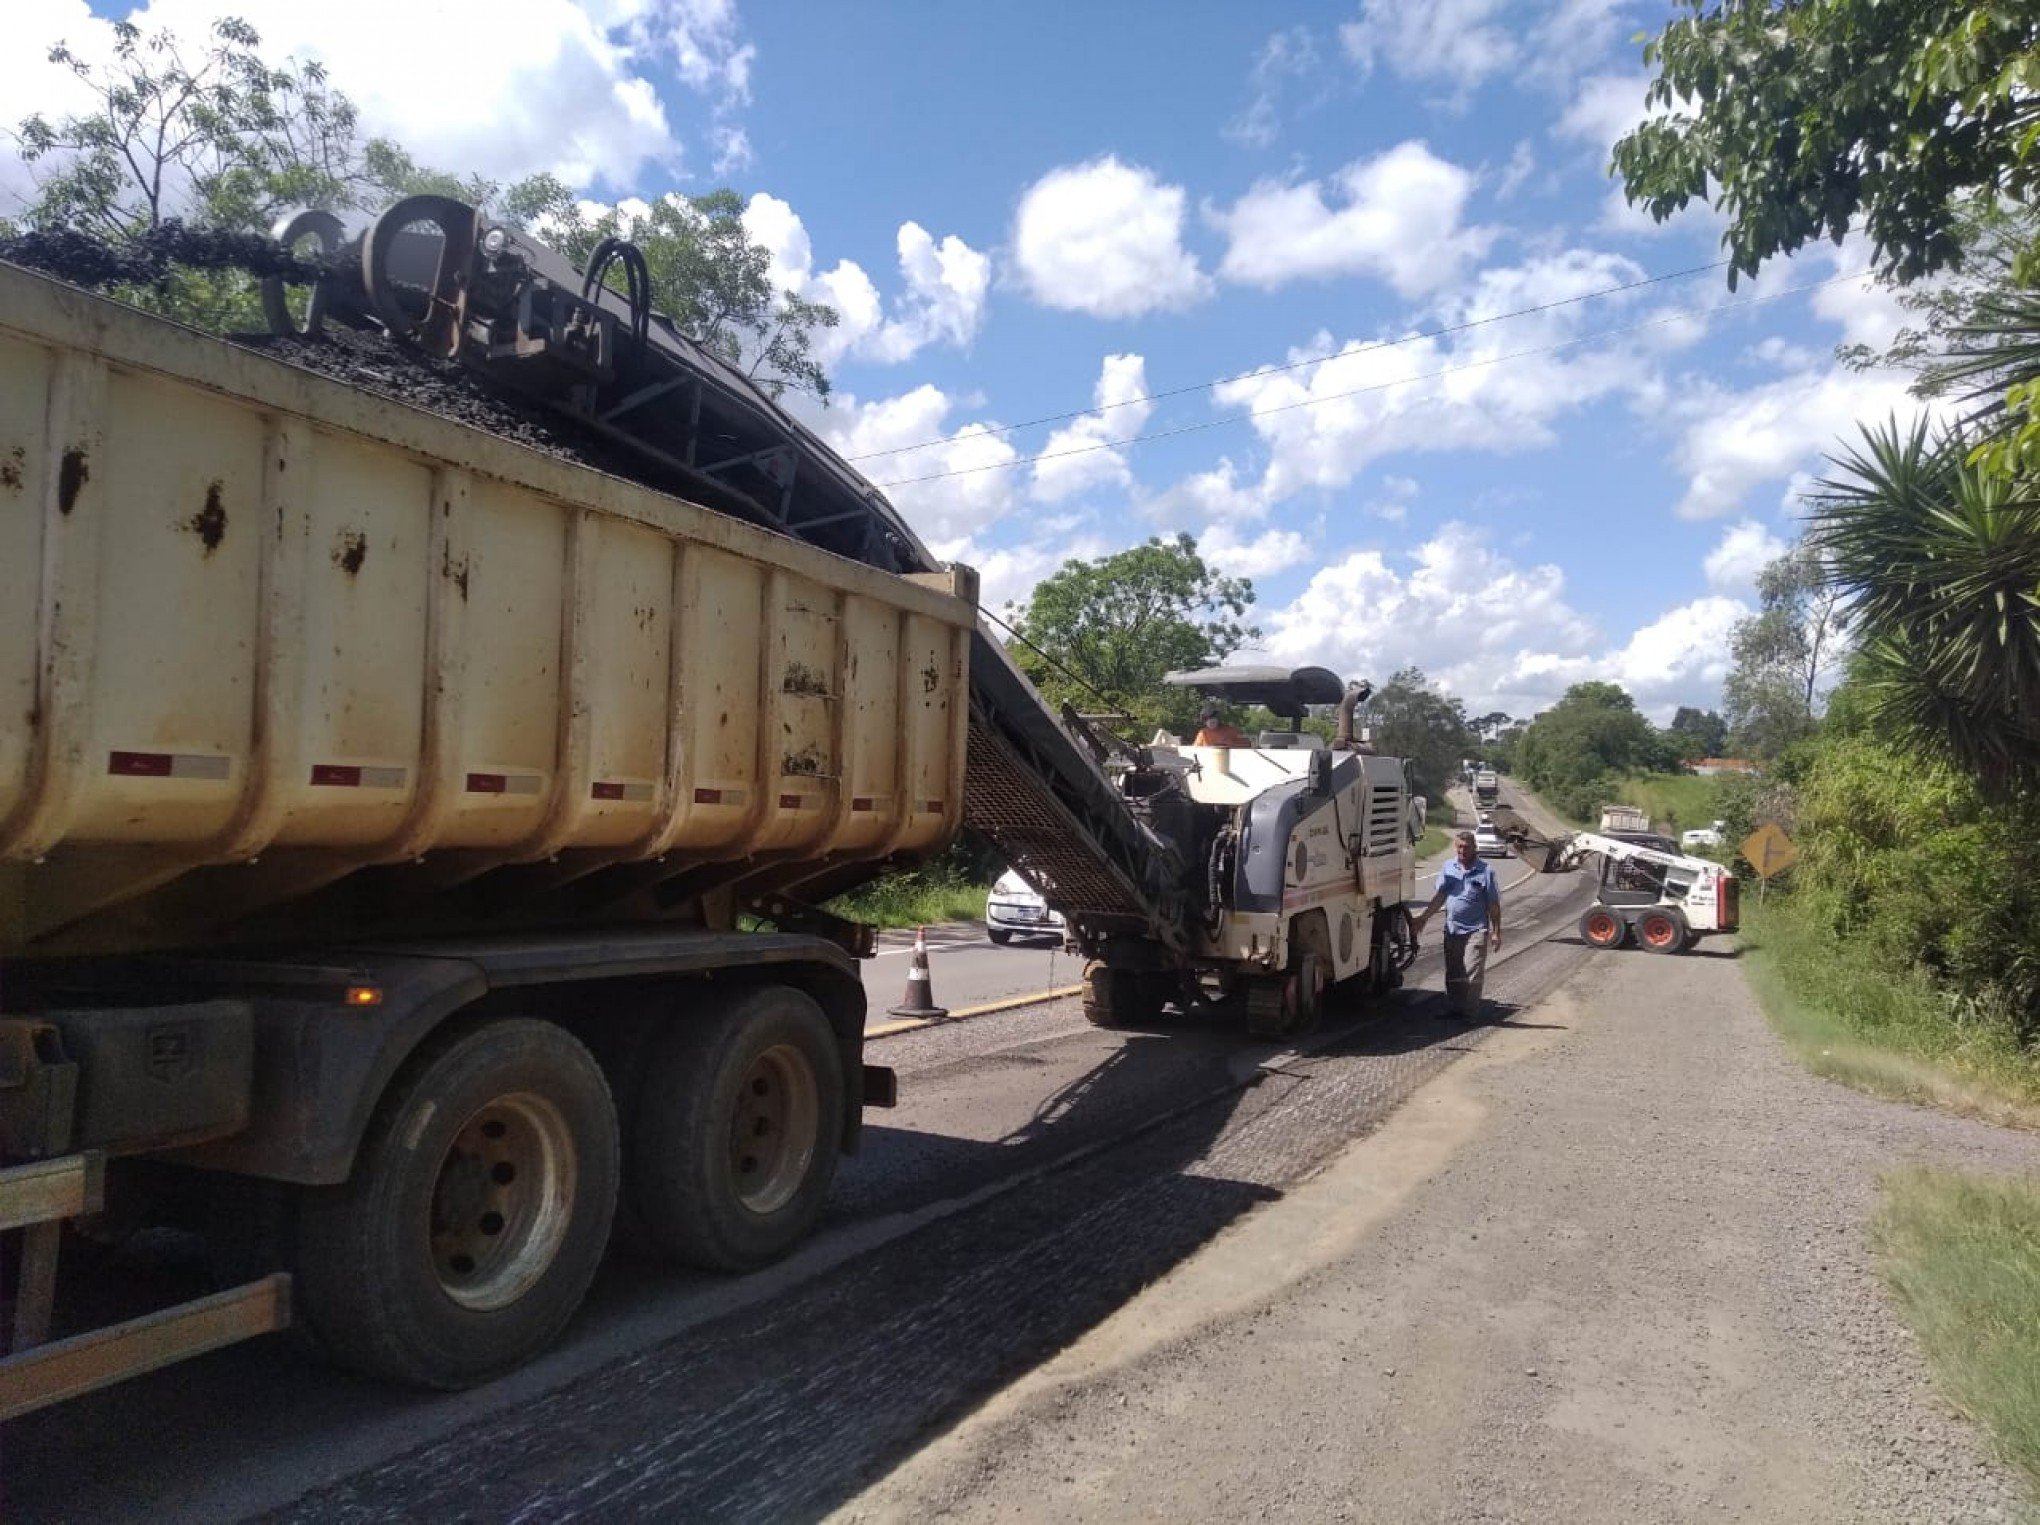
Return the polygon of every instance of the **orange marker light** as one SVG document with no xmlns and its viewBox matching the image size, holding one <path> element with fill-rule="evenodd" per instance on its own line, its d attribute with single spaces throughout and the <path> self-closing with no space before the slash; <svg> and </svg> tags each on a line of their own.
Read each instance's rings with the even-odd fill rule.
<svg viewBox="0 0 2040 1525">
<path fill-rule="evenodd" d="M 347 987 L 344 997 L 344 1004 L 350 1008 L 369 1008 L 379 1006 L 383 1000 L 383 993 L 379 986 L 368 985 L 356 985 Z"/>
</svg>

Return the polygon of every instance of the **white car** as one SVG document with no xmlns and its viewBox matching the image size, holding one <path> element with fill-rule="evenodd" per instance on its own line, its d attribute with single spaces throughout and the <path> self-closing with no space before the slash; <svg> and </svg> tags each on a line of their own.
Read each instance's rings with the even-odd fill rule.
<svg viewBox="0 0 2040 1525">
<path fill-rule="evenodd" d="M 1482 825 L 1474 832 L 1478 856 L 1485 858 L 1505 858 L 1513 855 L 1506 840 L 1490 825 Z"/>
<path fill-rule="evenodd" d="M 1708 827 L 1688 830 L 1682 833 L 1680 840 L 1682 847 L 1708 847 L 1717 848 L 1723 845 L 1726 822 L 1718 820 Z"/>
<path fill-rule="evenodd" d="M 1063 936 L 1065 928 L 1063 917 L 1047 906 L 1043 898 L 1015 872 L 1009 870 L 996 881 L 988 895 L 985 912 L 986 931 L 990 941 L 1005 945 L 1016 936 Z"/>
</svg>

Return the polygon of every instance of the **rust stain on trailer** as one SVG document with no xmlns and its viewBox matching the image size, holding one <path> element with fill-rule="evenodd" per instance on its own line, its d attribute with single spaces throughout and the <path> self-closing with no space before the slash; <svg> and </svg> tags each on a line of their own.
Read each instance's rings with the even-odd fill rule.
<svg viewBox="0 0 2040 1525">
<path fill-rule="evenodd" d="M 800 662 L 796 661 L 789 664 L 783 675 L 782 691 L 787 693 L 821 697 L 826 697 L 830 694 L 826 675 Z"/>
<path fill-rule="evenodd" d="M 5 459 L 0 461 L 0 486 L 17 492 L 23 487 L 26 458 L 25 446 L 15 445 L 8 453 Z"/>
<path fill-rule="evenodd" d="M 227 522 L 222 500 L 222 483 L 216 479 L 208 487 L 204 507 L 186 523 L 186 527 L 198 536 L 204 545 L 204 553 L 208 558 L 223 540 Z"/>
<path fill-rule="evenodd" d="M 443 545 L 442 576 L 453 581 L 463 602 L 467 601 L 469 590 L 469 563 L 466 557 L 456 566 L 452 559 L 450 544 Z"/>
<path fill-rule="evenodd" d="M 332 554 L 333 563 L 351 577 L 358 573 L 365 561 L 368 548 L 367 537 L 361 531 L 343 530 L 337 539 Z"/>
<path fill-rule="evenodd" d="M 82 449 L 74 447 L 64 452 L 60 464 L 58 505 L 61 514 L 68 516 L 75 506 L 78 497 L 90 476 L 88 458 Z"/>
</svg>

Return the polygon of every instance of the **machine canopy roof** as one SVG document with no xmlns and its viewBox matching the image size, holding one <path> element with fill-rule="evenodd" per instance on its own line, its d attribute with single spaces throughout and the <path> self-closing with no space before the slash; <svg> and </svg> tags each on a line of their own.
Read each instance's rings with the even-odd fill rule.
<svg viewBox="0 0 2040 1525">
<path fill-rule="evenodd" d="M 1190 688 L 1234 704 L 1260 704 L 1276 714 L 1297 716 L 1310 706 L 1336 704 L 1344 697 L 1345 683 L 1335 672 L 1315 665 L 1291 669 L 1273 666 L 1224 666 L 1167 673 L 1165 683 Z"/>
</svg>

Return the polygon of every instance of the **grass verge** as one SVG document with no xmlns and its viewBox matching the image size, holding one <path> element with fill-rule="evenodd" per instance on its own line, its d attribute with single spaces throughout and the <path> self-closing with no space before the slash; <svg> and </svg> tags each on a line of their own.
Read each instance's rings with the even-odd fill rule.
<svg viewBox="0 0 2040 1525">
<path fill-rule="evenodd" d="M 1421 860 L 1446 849 L 1458 827 L 1458 812 L 1449 801 L 1439 800 L 1428 805 L 1425 831 L 1416 845 L 1416 857 Z"/>
<path fill-rule="evenodd" d="M 1873 1229 L 1879 1269 L 1919 1339 L 1935 1381 L 1947 1398 L 1988 1432 L 2002 1456 L 2040 1491 L 2040 1186 L 2019 1181 L 1967 1176 L 1939 1170 L 1911 1169 L 1886 1177 L 1884 1202 Z"/>
<path fill-rule="evenodd" d="M 842 917 L 882 928 L 918 926 L 958 920 L 973 921 L 983 917 L 988 887 L 962 878 L 925 876 L 915 870 L 883 877 L 828 902 L 827 909 Z"/>
<path fill-rule="evenodd" d="M 1615 791 L 1616 800 L 1643 808 L 1656 829 L 1676 837 L 1684 830 L 1707 826 L 1721 814 L 1720 802 L 1723 780 L 1717 776 L 1658 774 L 1631 774 L 1620 779 Z"/>
<path fill-rule="evenodd" d="M 1751 983 L 1775 1029 L 1813 1072 L 1876 1095 L 1942 1108 L 2003 1125 L 2040 1130 L 2040 1057 L 2020 1047 L 2009 1030 L 1986 1023 L 1957 1021 L 1947 1001 L 1922 970 L 1899 978 L 1854 953 L 1846 944 L 1795 914 L 1788 901 L 1760 905 L 1752 892 L 1744 898 L 1740 939 Z"/>
</svg>

